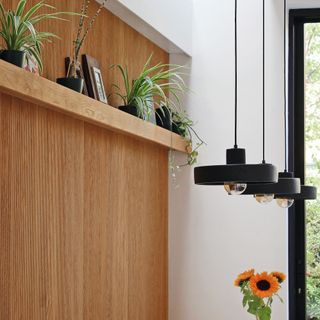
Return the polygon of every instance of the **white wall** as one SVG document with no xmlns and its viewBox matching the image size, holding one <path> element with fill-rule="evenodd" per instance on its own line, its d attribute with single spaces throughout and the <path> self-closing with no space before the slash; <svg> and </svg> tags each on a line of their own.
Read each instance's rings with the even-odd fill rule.
<svg viewBox="0 0 320 320">
<path fill-rule="evenodd" d="M 287 270 L 287 211 L 278 208 L 274 202 L 268 206 L 261 206 L 251 197 L 228 197 L 222 187 L 203 187 L 193 185 L 193 169 L 186 169 L 178 174 L 177 186 L 170 184 L 170 320 L 245 320 L 250 318 L 241 305 L 242 298 L 237 288 L 233 287 L 233 280 L 240 271 L 253 267 L 260 271 Z M 233 84 L 233 22 L 234 0 L 195 0 L 194 4 L 193 37 L 193 54 L 189 84 L 193 93 L 186 98 L 186 106 L 191 116 L 197 123 L 197 130 L 209 145 L 201 149 L 199 165 L 225 163 L 225 149 L 233 146 L 233 109 L 234 105 Z M 248 164 L 261 162 L 261 121 L 262 95 L 261 86 L 262 50 L 261 1 L 253 0 L 241 0 L 239 4 L 239 90 L 240 134 L 239 145 L 247 149 Z M 283 144 L 282 51 L 283 0 L 268 0 L 267 8 L 267 159 L 283 170 Z M 274 302 L 274 320 L 286 320 L 286 305 Z M 186 57 L 178 55 L 172 55 L 172 63 L 186 63 Z M 287 300 L 286 287 L 280 294 Z"/>
<path fill-rule="evenodd" d="M 168 52 L 173 53 L 182 52 L 188 55 L 192 55 L 192 39 L 191 35 L 192 29 L 192 22 L 193 0 L 161 0 L 160 2 L 156 0 L 110 0 L 105 4 L 108 9 L 123 20 L 132 27 L 154 42 L 159 46 Z M 103 0 L 97 0 L 100 4 Z"/>
<path fill-rule="evenodd" d="M 320 0 L 289 0 L 288 2 L 289 8 L 320 8 Z"/>
<path fill-rule="evenodd" d="M 177 45 L 188 53 L 191 53 L 191 48 L 192 44 L 190 35 L 192 30 L 191 26 L 192 6 L 192 1 L 188 0 L 163 0 L 159 1 L 151 0 L 118 0 L 123 4 L 160 32 Z"/>
</svg>

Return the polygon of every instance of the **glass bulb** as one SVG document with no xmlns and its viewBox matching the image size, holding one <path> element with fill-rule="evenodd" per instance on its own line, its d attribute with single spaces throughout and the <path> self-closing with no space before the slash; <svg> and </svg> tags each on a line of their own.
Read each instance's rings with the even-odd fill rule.
<svg viewBox="0 0 320 320">
<path fill-rule="evenodd" d="M 247 186 L 247 184 L 241 183 L 235 183 L 231 182 L 229 183 L 225 183 L 224 186 L 225 189 L 229 195 L 240 195 L 246 190 Z"/>
<path fill-rule="evenodd" d="M 276 200 L 278 205 L 282 208 L 290 208 L 294 203 L 294 199 L 280 198 L 279 198 Z"/>
<path fill-rule="evenodd" d="M 274 194 L 258 194 L 254 195 L 254 196 L 257 202 L 259 202 L 261 204 L 267 204 L 271 202 L 274 198 Z"/>
</svg>

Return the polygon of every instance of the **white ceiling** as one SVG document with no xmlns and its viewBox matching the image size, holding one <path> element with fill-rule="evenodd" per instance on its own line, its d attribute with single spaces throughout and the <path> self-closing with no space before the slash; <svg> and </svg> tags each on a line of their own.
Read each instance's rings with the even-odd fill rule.
<svg viewBox="0 0 320 320">
<path fill-rule="evenodd" d="M 320 0 L 289 0 L 288 2 L 289 8 L 320 8 Z"/>
</svg>

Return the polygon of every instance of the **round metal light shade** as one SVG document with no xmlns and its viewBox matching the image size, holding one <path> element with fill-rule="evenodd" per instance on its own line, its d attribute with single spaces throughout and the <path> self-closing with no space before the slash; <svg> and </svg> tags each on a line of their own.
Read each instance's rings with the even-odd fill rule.
<svg viewBox="0 0 320 320">
<path fill-rule="evenodd" d="M 294 178 L 292 173 L 284 172 L 279 173 L 279 178 L 277 183 L 266 184 L 262 184 L 248 185 L 243 195 L 253 195 L 272 194 L 280 196 L 285 196 L 287 199 L 289 194 L 296 194 L 300 193 L 301 189 L 300 180 L 299 178 Z"/>
<path fill-rule="evenodd" d="M 225 165 L 217 165 L 197 167 L 194 170 L 194 174 L 195 184 L 200 185 L 223 185 L 226 183 L 241 183 L 252 184 L 273 183 L 277 181 L 277 171 L 276 167 L 271 164 L 229 164 Z"/>
<path fill-rule="evenodd" d="M 317 198 L 317 188 L 312 186 L 301 185 L 301 192 L 296 194 L 291 194 L 285 195 L 285 198 L 297 200 L 316 200 Z M 284 195 L 276 194 L 275 197 L 279 199 L 284 198 Z"/>
</svg>

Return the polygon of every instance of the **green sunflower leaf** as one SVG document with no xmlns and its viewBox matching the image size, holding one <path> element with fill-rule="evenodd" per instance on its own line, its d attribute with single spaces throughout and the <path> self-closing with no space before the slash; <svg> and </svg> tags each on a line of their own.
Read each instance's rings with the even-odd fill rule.
<svg viewBox="0 0 320 320">
<path fill-rule="evenodd" d="M 266 306 L 263 307 L 259 308 L 258 307 L 257 313 L 256 315 L 258 316 L 260 320 L 271 320 L 271 312 L 272 312 L 270 307 Z"/>
</svg>

